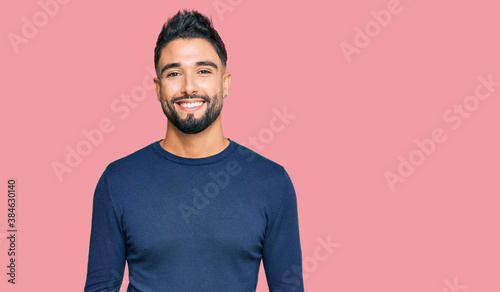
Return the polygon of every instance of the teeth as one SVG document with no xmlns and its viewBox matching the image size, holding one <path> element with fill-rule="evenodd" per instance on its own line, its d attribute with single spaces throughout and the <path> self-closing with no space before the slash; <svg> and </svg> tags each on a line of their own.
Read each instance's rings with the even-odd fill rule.
<svg viewBox="0 0 500 292">
<path fill-rule="evenodd" d="M 203 102 L 194 102 L 190 103 L 181 103 L 180 106 L 187 108 L 191 108 L 199 106 L 203 104 Z"/>
</svg>

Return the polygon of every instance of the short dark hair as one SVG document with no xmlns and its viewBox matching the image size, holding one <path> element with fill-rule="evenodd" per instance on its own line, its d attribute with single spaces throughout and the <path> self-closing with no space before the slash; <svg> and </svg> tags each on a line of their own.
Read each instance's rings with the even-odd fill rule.
<svg viewBox="0 0 500 292">
<path fill-rule="evenodd" d="M 158 65 L 162 49 L 171 41 L 180 38 L 184 39 L 201 38 L 210 42 L 215 49 L 220 59 L 223 66 L 226 66 L 227 58 L 227 54 L 225 46 L 221 38 L 218 33 L 214 28 L 211 19 L 201 14 L 195 10 L 190 11 L 186 10 L 180 11 L 172 17 L 164 24 L 160 33 L 156 44 L 154 56 L 155 68 L 158 73 Z"/>
</svg>

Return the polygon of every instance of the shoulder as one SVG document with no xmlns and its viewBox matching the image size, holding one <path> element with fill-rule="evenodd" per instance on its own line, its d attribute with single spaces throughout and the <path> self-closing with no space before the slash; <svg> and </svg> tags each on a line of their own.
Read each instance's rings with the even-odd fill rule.
<svg viewBox="0 0 500 292">
<path fill-rule="evenodd" d="M 290 179 L 284 167 L 280 164 L 240 144 L 236 143 L 236 148 L 233 156 L 234 158 L 245 172 L 246 174 L 255 179 L 257 183 L 265 185 L 272 185 L 276 187 L 280 186 L 282 187 L 290 182 Z"/>
<path fill-rule="evenodd" d="M 257 204 L 265 207 L 266 213 L 270 221 L 277 216 L 278 212 L 284 205 L 286 209 L 294 210 L 296 203 L 296 196 L 294 187 L 291 179 L 284 166 L 242 145 L 238 145 L 234 155 L 241 167 L 243 175 L 242 180 L 243 185 L 248 191 L 254 197 L 259 201 Z"/>
<path fill-rule="evenodd" d="M 154 142 L 126 156 L 116 160 L 110 163 L 107 167 L 105 171 L 108 177 L 125 176 L 128 174 L 134 174 L 146 171 L 154 160 L 157 158 L 153 145 L 158 142 Z"/>
<path fill-rule="evenodd" d="M 283 170 L 283 166 L 272 160 L 241 144 L 237 143 L 233 141 L 236 145 L 235 153 L 235 157 L 240 160 L 244 161 L 249 164 L 255 167 L 264 168 L 271 170 L 277 171 L 279 172 Z"/>
</svg>

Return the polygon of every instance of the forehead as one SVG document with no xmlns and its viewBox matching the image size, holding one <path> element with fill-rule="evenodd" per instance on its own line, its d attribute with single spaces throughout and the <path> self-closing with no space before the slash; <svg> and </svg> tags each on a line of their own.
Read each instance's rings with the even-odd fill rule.
<svg viewBox="0 0 500 292">
<path fill-rule="evenodd" d="M 159 62 L 160 67 L 168 63 L 181 63 L 181 65 L 189 65 L 194 64 L 198 61 L 211 61 L 217 64 L 220 64 L 220 60 L 215 49 L 209 41 L 200 38 L 184 39 L 179 38 L 169 42 L 162 50 Z"/>
</svg>

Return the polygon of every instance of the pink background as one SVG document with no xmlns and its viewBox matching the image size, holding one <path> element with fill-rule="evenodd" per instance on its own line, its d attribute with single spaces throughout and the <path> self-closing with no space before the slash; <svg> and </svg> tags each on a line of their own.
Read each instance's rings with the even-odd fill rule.
<svg viewBox="0 0 500 292">
<path fill-rule="evenodd" d="M 224 135 L 247 146 L 252 136 L 261 144 L 255 150 L 286 167 L 297 190 L 306 291 L 500 291 L 499 174 L 500 153 L 499 125 L 500 87 L 496 85 L 477 89 L 490 97 L 481 101 L 474 96 L 480 78 L 500 81 L 499 4 L 495 1 L 412 1 L 408 0 L 346 1 L 276 1 L 250 0 L 184 1 L 180 4 L 169 1 L 71 1 L 51 7 L 49 16 L 36 0 L 5 3 L 0 10 L 1 28 L 1 176 L 4 191 L 0 202 L 0 291 L 82 291 L 86 273 L 93 192 L 98 179 L 107 164 L 165 136 L 166 120 L 155 97 L 148 69 L 153 67 L 153 48 L 162 23 L 181 8 L 194 8 L 211 16 L 228 49 L 228 68 L 234 80 L 223 110 Z M 18 204 L 17 285 L 7 284 L 7 178 L 17 177 Z M 83 132 L 98 128 L 101 119 L 111 120 L 113 130 L 96 143 L 73 169 L 58 179 L 52 164 L 64 164 L 69 149 L 89 142 Z M 293 115 L 282 128 L 272 130 L 269 124 L 284 110 Z M 122 95 L 134 94 L 142 100 L 127 105 L 121 99 Z M 384 176 L 388 171 L 402 179 L 391 185 Z M 441 132 L 442 143 L 429 142 L 435 129 Z M 258 291 L 267 291 L 264 274 L 260 274 Z M 37 23 L 36 32 L 27 30 L 24 20 Z M 11 44 L 12 35 L 25 38 L 25 43 Z M 336 247 L 325 249 L 319 241 L 334 241 Z M 415 142 L 419 140 L 428 147 L 425 156 Z M 357 52 L 345 55 L 340 46 L 349 46 Z M 453 109 L 465 103 L 464 118 Z M 419 165 L 400 166 L 402 160 Z"/>
</svg>

